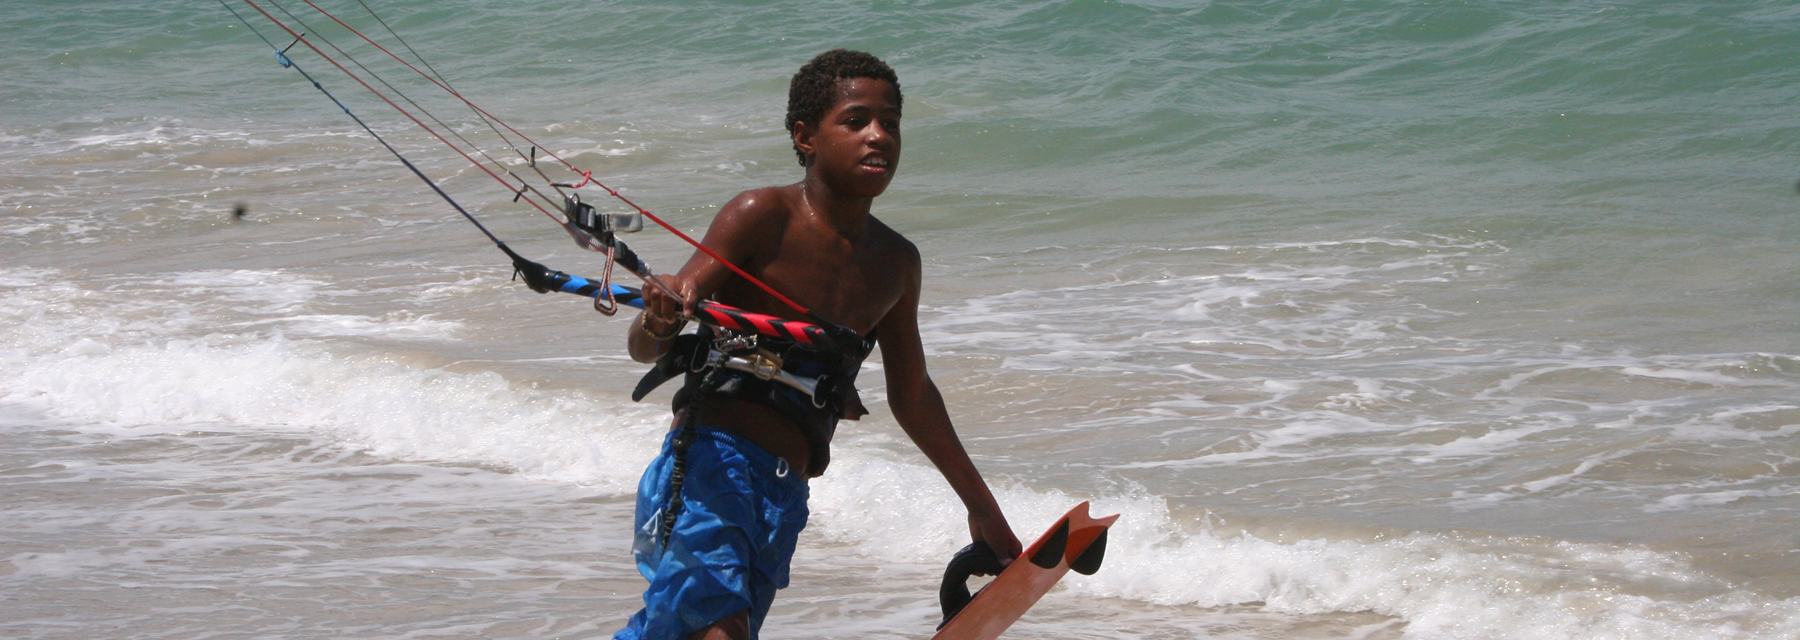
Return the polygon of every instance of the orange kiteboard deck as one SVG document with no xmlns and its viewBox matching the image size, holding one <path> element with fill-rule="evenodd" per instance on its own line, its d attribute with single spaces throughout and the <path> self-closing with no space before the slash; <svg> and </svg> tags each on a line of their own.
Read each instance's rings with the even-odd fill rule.
<svg viewBox="0 0 1800 640">
<path fill-rule="evenodd" d="M 994 640 L 1029 609 L 1071 569 L 1088 576 L 1097 571 L 1103 558 L 1107 531 L 1118 515 L 1096 518 L 1089 515 L 1087 502 L 1082 502 L 1065 514 L 992 581 L 973 596 L 968 595 L 966 580 L 971 574 L 992 575 L 998 568 L 998 561 L 985 545 L 971 545 L 957 554 L 946 571 L 940 599 L 946 618 L 933 640 Z"/>
</svg>

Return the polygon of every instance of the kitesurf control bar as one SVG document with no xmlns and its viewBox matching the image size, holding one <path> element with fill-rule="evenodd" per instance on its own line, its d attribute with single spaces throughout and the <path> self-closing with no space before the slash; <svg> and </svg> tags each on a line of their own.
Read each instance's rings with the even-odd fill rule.
<svg viewBox="0 0 1800 640">
<path fill-rule="evenodd" d="M 695 318 L 703 323 L 731 330 L 746 331 L 812 346 L 829 346 L 834 344 L 829 331 L 824 327 L 812 323 L 784 319 L 776 316 L 746 311 L 724 304 L 708 301 L 700 301 L 695 310 Z M 603 284 L 583 277 L 549 269 L 541 264 L 524 258 L 502 245 L 502 249 L 514 259 L 515 269 L 530 288 L 541 293 L 556 291 L 595 298 L 607 293 L 617 303 L 640 309 L 645 306 L 641 290 L 615 283 Z"/>
</svg>

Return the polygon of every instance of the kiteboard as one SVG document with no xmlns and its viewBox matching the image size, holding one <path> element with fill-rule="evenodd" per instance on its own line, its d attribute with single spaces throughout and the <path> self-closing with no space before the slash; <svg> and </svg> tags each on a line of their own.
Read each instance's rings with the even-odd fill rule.
<svg viewBox="0 0 1800 640">
<path fill-rule="evenodd" d="M 1025 613 L 1071 569 L 1084 575 L 1091 575 L 1098 570 L 1103 559 L 1108 528 L 1119 516 L 1091 517 L 1088 511 L 1089 503 L 1084 501 L 1071 509 L 1025 550 L 1018 559 L 1002 569 L 994 552 L 983 543 L 972 544 L 958 552 L 946 569 L 940 592 L 940 604 L 945 616 L 933 640 L 994 640 Z M 998 577 L 971 596 L 966 581 L 973 575 L 993 575 Z"/>
</svg>

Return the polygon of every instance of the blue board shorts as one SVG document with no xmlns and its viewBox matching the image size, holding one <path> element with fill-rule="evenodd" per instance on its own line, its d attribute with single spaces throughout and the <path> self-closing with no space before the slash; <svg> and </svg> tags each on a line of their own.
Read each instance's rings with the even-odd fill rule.
<svg viewBox="0 0 1800 640">
<path fill-rule="evenodd" d="M 727 431 L 695 426 L 686 454 L 680 501 L 673 528 L 664 536 L 664 513 L 671 508 L 671 479 L 676 463 L 675 440 L 683 430 L 672 431 L 642 477 L 637 494 L 633 554 L 640 572 L 650 583 L 643 596 L 644 605 L 615 636 L 615 640 L 678 639 L 746 609 L 754 639 L 777 591 L 789 584 L 789 565 L 799 533 L 808 519 L 808 488 L 804 475 L 782 459 Z"/>
</svg>

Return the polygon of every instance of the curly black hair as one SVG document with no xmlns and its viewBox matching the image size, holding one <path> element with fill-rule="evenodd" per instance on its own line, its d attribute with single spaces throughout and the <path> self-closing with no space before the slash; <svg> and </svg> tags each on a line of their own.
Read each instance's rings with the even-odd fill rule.
<svg viewBox="0 0 1800 640">
<path fill-rule="evenodd" d="M 838 81 L 855 78 L 873 78 L 887 81 L 894 87 L 896 107 L 902 103 L 900 84 L 893 69 L 883 61 L 869 53 L 842 49 L 834 49 L 818 55 L 801 67 L 791 79 L 786 118 L 786 127 L 791 136 L 799 122 L 818 123 L 835 102 Z M 795 152 L 801 165 L 806 166 L 806 156 L 795 146 Z"/>
</svg>

